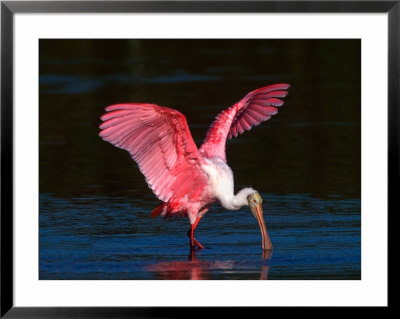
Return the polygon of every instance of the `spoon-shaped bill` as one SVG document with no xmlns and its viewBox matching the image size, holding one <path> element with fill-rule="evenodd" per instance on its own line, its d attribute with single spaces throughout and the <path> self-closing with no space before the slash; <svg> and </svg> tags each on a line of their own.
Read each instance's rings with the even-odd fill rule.
<svg viewBox="0 0 400 319">
<path fill-rule="evenodd" d="M 262 205 L 262 203 L 260 203 L 256 206 L 251 206 L 251 209 L 258 222 L 261 231 L 262 237 L 262 247 L 264 251 L 267 250 L 272 250 L 272 244 L 269 237 L 264 219 Z"/>
</svg>

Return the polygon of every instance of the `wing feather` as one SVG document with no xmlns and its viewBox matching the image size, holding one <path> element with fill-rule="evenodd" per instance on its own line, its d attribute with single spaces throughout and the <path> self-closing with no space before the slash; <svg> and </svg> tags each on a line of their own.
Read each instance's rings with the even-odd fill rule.
<svg viewBox="0 0 400 319">
<path fill-rule="evenodd" d="M 254 90 L 249 93 L 236 104 L 218 114 L 216 118 L 208 131 L 205 139 L 200 149 L 200 153 L 205 157 L 210 158 L 214 156 L 218 156 L 222 158 L 226 161 L 225 149 L 226 139 L 241 134 L 264 121 L 268 120 L 271 116 L 277 114 L 278 110 L 277 107 L 283 106 L 284 102 L 280 98 L 285 98 L 289 92 L 285 91 L 289 88 L 289 84 L 276 84 Z"/>
<path fill-rule="evenodd" d="M 108 106 L 105 114 L 100 118 L 103 122 L 100 126 L 101 131 L 99 134 L 103 139 L 120 148 L 127 150 L 138 165 L 140 170 L 144 175 L 147 183 L 159 199 L 165 202 L 169 201 L 172 197 L 188 196 L 189 201 L 196 194 L 201 193 L 207 184 L 207 177 L 200 167 L 203 159 L 196 146 L 190 133 L 185 117 L 178 111 L 152 104 L 129 103 L 131 104 L 119 104 Z M 197 189 L 190 189 L 184 181 L 191 180 Z"/>
</svg>

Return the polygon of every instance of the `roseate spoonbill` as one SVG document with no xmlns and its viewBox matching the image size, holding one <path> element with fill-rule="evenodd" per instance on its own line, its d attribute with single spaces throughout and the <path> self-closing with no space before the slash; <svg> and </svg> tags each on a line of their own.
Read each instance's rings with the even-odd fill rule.
<svg viewBox="0 0 400 319">
<path fill-rule="evenodd" d="M 204 142 L 198 150 L 189 130 L 185 116 L 176 110 L 152 104 L 134 103 L 118 104 L 107 106 L 105 114 L 100 118 L 103 122 L 100 126 L 101 131 L 99 135 L 105 140 L 118 147 L 127 150 L 145 177 L 147 184 L 162 203 L 152 211 L 152 217 L 188 216 L 191 226 L 188 232 L 191 250 L 205 248 L 194 238 L 194 230 L 213 202 L 218 201 L 226 209 L 237 210 L 244 206 L 249 206 L 259 225 L 262 236 L 262 247 L 264 251 L 271 250 L 272 246 L 263 217 L 262 199 L 258 192 L 252 188 L 244 188 L 234 195 L 234 179 L 232 170 L 227 164 L 225 152 L 226 139 L 249 130 L 277 113 L 277 108 L 283 104 L 282 98 L 287 95 L 288 84 L 276 84 L 257 89 L 249 93 L 237 103 L 218 114 L 207 133 Z"/>
</svg>

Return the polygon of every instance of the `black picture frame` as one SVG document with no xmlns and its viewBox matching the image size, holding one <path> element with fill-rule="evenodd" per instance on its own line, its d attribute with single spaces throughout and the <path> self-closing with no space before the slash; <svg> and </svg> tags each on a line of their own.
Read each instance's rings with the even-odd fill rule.
<svg viewBox="0 0 400 319">
<path fill-rule="evenodd" d="M 400 75 L 400 1 L 279 1 L 274 1 L 1 1 L 1 314 L 1 318 L 100 318 L 165 317 L 172 318 L 202 315 L 226 316 L 227 309 L 222 308 L 161 307 L 163 308 L 131 307 L 114 308 L 105 307 L 15 307 L 13 301 L 13 108 L 13 21 L 15 13 L 98 13 L 102 12 L 113 13 L 125 12 L 180 13 L 253 12 L 288 13 L 294 12 L 301 13 L 388 13 L 388 135 L 388 219 L 391 213 L 399 211 L 398 197 L 399 181 L 399 135 Z M 237 315 L 248 315 L 249 308 L 239 308 L 234 310 Z M 290 307 L 290 310 L 299 315 L 306 309 Z M 389 296 L 388 305 L 382 309 L 389 309 L 391 304 Z"/>
</svg>

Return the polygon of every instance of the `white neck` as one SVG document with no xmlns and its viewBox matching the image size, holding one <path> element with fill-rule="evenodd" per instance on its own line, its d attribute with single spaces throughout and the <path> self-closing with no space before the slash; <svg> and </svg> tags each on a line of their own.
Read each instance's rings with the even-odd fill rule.
<svg viewBox="0 0 400 319">
<path fill-rule="evenodd" d="M 257 192 L 252 188 L 244 188 L 239 191 L 236 195 L 230 197 L 220 198 L 221 205 L 226 209 L 235 210 L 239 209 L 243 206 L 248 206 L 248 196 Z"/>
</svg>

